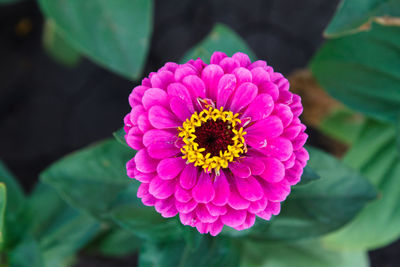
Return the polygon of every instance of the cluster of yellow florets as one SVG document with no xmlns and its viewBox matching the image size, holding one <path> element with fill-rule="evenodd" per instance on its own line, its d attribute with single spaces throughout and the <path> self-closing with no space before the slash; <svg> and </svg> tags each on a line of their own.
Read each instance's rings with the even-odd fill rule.
<svg viewBox="0 0 400 267">
<path fill-rule="evenodd" d="M 241 123 L 240 119 L 238 119 L 239 114 L 234 114 L 230 111 L 223 111 L 223 106 L 219 109 L 211 107 L 210 108 L 202 110 L 199 114 L 196 112 L 188 119 L 183 123 L 182 127 L 179 127 L 179 137 L 181 137 L 185 144 L 180 150 L 183 154 L 182 158 L 195 165 L 196 166 L 201 166 L 204 170 L 210 172 L 213 168 L 218 175 L 220 168 L 227 168 L 229 162 L 233 162 L 235 158 L 239 158 L 242 153 L 247 152 L 245 146 L 245 141 L 243 136 L 247 133 L 243 131 L 243 127 L 238 127 Z M 215 121 L 220 120 L 229 124 L 228 126 L 235 136 L 232 137 L 233 145 L 228 145 L 225 151 L 219 151 L 219 156 L 211 156 L 211 152 L 204 155 L 205 148 L 199 147 L 199 145 L 196 141 L 196 134 L 195 136 L 196 127 L 201 127 L 202 123 L 206 122 L 210 119 Z"/>
</svg>

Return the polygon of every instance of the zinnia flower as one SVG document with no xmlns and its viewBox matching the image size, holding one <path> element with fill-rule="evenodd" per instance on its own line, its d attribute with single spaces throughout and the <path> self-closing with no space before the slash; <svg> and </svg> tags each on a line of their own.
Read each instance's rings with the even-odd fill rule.
<svg viewBox="0 0 400 267">
<path fill-rule="evenodd" d="M 129 99 L 132 110 L 124 119 L 127 145 L 138 151 L 134 158 L 127 163 L 128 176 L 141 182 L 137 195 L 145 205 L 152 206 L 164 217 L 172 217 L 178 214 L 182 224 L 194 227 L 201 233 L 209 233 L 214 236 L 221 232 L 224 225 L 240 230 L 247 229 L 254 224 L 256 216 L 266 220 L 279 213 L 281 204 L 290 192 L 291 186 L 299 182 L 305 165 L 309 157 L 304 147 L 307 136 L 304 132 L 306 127 L 300 122 L 299 117 L 303 110 L 300 97 L 290 92 L 288 80 L 261 60 L 252 63 L 247 55 L 239 52 L 230 57 L 221 52 L 215 52 L 211 57 L 209 66 L 200 59 L 191 60 L 185 64 L 167 63 L 156 72 L 150 73 L 148 78 L 143 79 L 142 84 L 134 88 Z"/>
</svg>

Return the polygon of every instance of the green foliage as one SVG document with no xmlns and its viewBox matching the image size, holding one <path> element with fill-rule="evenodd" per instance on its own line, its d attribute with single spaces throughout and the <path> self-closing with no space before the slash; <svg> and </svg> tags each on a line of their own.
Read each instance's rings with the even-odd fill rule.
<svg viewBox="0 0 400 267">
<path fill-rule="evenodd" d="M 336 110 L 323 119 L 318 129 L 325 134 L 339 140 L 344 143 L 349 145 L 354 143 L 358 136 L 360 132 L 365 121 L 365 118 L 360 114 L 354 112 L 345 108 L 341 108 Z"/>
<path fill-rule="evenodd" d="M 319 179 L 321 178 L 312 168 L 307 165 L 304 169 L 303 172 L 301 179 L 301 181 L 296 185 L 298 186 L 305 185 L 309 183 Z"/>
<path fill-rule="evenodd" d="M 104 255 L 112 257 L 116 257 L 125 256 L 133 253 L 137 251 L 140 247 L 144 240 L 138 238 L 130 232 L 122 228 L 117 228 L 112 230 L 105 236 L 101 240 L 97 246 L 97 251 Z"/>
<path fill-rule="evenodd" d="M 151 243 L 149 242 L 144 245 L 139 256 L 139 267 L 145 267 L 149 266 L 158 267 L 173 267 L 177 266 L 182 267 L 199 267 L 206 266 L 210 267 L 229 266 L 239 266 L 239 256 L 240 252 L 237 245 L 233 243 L 233 240 L 219 237 L 214 238 L 209 236 L 202 236 L 198 245 L 195 249 L 191 249 L 188 245 L 183 242 L 157 243 Z"/>
<path fill-rule="evenodd" d="M 37 241 L 32 238 L 27 237 L 24 241 L 19 244 L 14 250 L 9 253 L 8 257 L 8 261 L 10 266 L 23 267 L 41 267 L 45 266 L 42 257 L 40 247 Z"/>
<path fill-rule="evenodd" d="M 361 249 L 374 249 L 386 245 L 400 237 L 400 164 L 399 155 L 395 145 L 395 131 L 394 127 L 386 124 L 374 121 L 368 121 L 363 130 L 359 138 L 344 159 L 346 163 L 362 172 L 368 180 L 378 188 L 379 192 L 379 198 L 367 205 L 357 217 L 345 227 L 326 238 L 325 243 L 332 247 L 338 248 Z"/>
<path fill-rule="evenodd" d="M 0 243 L 3 242 L 3 231 L 4 221 L 6 206 L 6 187 L 4 183 L 0 183 Z"/>
<path fill-rule="evenodd" d="M 373 24 L 372 31 L 327 41 L 311 62 L 311 69 L 320 84 L 333 96 L 351 108 L 374 118 L 388 121 L 395 122 L 399 116 L 400 96 L 400 55 L 398 51 L 400 48 L 400 27 L 386 27 Z"/>
<path fill-rule="evenodd" d="M 21 0 L 0 0 L 0 5 L 3 4 L 11 4 L 23 1 Z"/>
<path fill-rule="evenodd" d="M 183 59 L 180 61 L 185 62 L 191 59 L 195 59 L 199 57 L 205 62 L 208 63 L 211 56 L 214 51 L 220 51 L 225 53 L 229 56 L 239 51 L 248 54 L 253 61 L 255 58 L 254 54 L 240 36 L 236 34 L 233 30 L 222 24 L 216 24 L 209 35 L 202 41 L 184 55 Z"/>
<path fill-rule="evenodd" d="M 346 167 L 339 161 L 328 154 L 313 148 L 309 147 L 310 159 L 308 164 L 321 178 L 313 182 L 303 186 L 294 186 L 288 198 L 282 205 L 281 213 L 269 222 L 261 220 L 257 220 L 255 226 L 246 231 L 242 231 L 240 235 L 246 234 L 251 238 L 259 240 L 289 240 L 319 236 L 337 229 L 350 221 L 361 209 L 366 203 L 376 197 L 376 191 L 372 185 L 356 172 Z"/>
<path fill-rule="evenodd" d="M 125 134 L 126 134 L 124 129 L 122 128 L 120 128 L 120 129 L 114 132 L 113 133 L 114 138 L 120 143 L 128 147 L 129 147 L 126 142 L 125 138 Z"/>
<path fill-rule="evenodd" d="M 49 55 L 53 57 L 57 61 L 67 66 L 72 66 L 70 67 L 76 66 L 79 62 L 81 58 L 79 52 L 70 45 L 66 40 L 60 33 L 60 31 L 57 27 L 53 20 L 47 20 L 44 27 L 43 38 L 43 43 L 45 48 Z"/>
<path fill-rule="evenodd" d="M 244 251 L 241 263 L 241 267 L 284 267 L 288 266 L 305 267 L 368 267 L 369 265 L 367 253 L 355 251 L 338 251 L 330 250 L 324 247 L 319 240 L 308 240 L 297 242 L 287 243 L 265 242 L 246 241 L 243 248 Z"/>
<path fill-rule="evenodd" d="M 333 18 L 325 30 L 324 35 L 327 37 L 337 37 L 348 34 L 356 33 L 360 31 L 365 31 L 370 29 L 372 21 L 378 22 L 384 25 L 391 25 L 395 22 L 390 19 L 399 19 L 400 13 L 400 2 L 396 0 L 342 0 Z"/>
<path fill-rule="evenodd" d="M 133 79 L 137 79 L 141 73 L 147 55 L 152 29 L 152 16 L 153 4 L 152 0 L 115 0 L 111 1 L 93 0 L 89 1 L 73 0 L 68 1 L 58 0 L 38 0 L 42 10 L 46 16 L 54 21 L 62 36 L 77 50 L 99 64 L 128 78 Z"/>
</svg>

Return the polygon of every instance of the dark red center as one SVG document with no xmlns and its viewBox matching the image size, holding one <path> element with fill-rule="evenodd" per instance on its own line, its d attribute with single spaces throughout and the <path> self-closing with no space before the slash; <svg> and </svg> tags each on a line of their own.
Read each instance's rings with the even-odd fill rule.
<svg viewBox="0 0 400 267">
<path fill-rule="evenodd" d="M 230 128 L 230 124 L 219 119 L 215 121 L 213 120 L 209 120 L 203 123 L 200 127 L 196 127 L 195 132 L 196 137 L 195 142 L 199 144 L 199 148 L 205 148 L 205 151 L 203 153 L 205 156 L 208 152 L 213 156 L 219 156 L 219 151 L 225 151 L 228 145 L 233 145 L 234 143 L 232 139 L 234 136 L 234 134 Z"/>
</svg>

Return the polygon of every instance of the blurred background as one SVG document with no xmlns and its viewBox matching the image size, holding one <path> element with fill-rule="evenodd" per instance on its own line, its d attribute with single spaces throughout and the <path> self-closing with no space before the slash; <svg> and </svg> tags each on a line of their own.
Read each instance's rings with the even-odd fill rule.
<svg viewBox="0 0 400 267">
<path fill-rule="evenodd" d="M 0 5 L 0 157 L 19 179 L 25 190 L 29 191 L 38 179 L 38 174 L 48 165 L 63 156 L 77 149 L 109 136 L 122 125 L 123 116 L 129 111 L 127 96 L 137 83 L 110 72 L 87 59 L 82 59 L 75 67 L 67 67 L 56 62 L 45 51 L 42 44 L 44 19 L 35 1 L 26 0 L 13 4 Z M 166 61 L 179 61 L 186 51 L 204 38 L 210 31 L 216 22 L 224 23 L 239 34 L 260 59 L 266 60 L 277 71 L 287 75 L 298 69 L 304 68 L 323 41 L 322 32 L 330 20 L 338 4 L 337 0 L 326 1 L 304 0 L 257 0 L 237 1 L 220 0 L 216 1 L 172 0 L 156 0 L 154 8 L 154 25 L 149 52 L 142 76 L 161 67 Z M 372 266 L 382 267 L 399 266 L 400 258 L 400 242 L 370 253 Z M 81 266 L 108 264 L 107 260 L 91 258 L 82 260 Z M 134 262 L 135 258 L 125 258 L 125 263 Z"/>
</svg>

